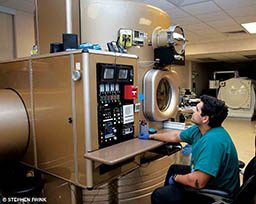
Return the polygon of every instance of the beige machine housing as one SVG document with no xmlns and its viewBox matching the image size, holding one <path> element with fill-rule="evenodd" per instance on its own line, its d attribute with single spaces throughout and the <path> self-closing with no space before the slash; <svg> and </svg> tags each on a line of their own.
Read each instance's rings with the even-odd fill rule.
<svg viewBox="0 0 256 204">
<path fill-rule="evenodd" d="M 88 53 L 82 53 L 80 49 L 79 51 L 61 53 L 57 54 L 45 55 L 0 63 L 0 89 L 13 88 L 23 100 L 28 113 L 31 134 L 28 149 L 22 161 L 31 166 L 80 186 L 88 187 L 92 187 L 98 184 L 103 183 L 135 168 L 138 166 L 137 155 L 143 152 L 161 145 L 163 143 L 154 141 L 142 142 L 137 139 L 132 139 L 124 143 L 123 148 L 118 144 L 109 151 L 108 147 L 99 149 L 98 138 L 97 103 L 96 68 L 96 63 L 104 63 L 130 65 L 134 68 L 134 76 L 136 76 L 137 68 L 137 59 L 136 55 L 119 54 L 91 51 Z M 134 137 L 138 136 L 138 112 L 134 112 Z M 110 171 L 100 172 L 100 166 L 108 164 L 112 165 Z M 97 154 L 103 153 L 107 157 L 107 161 L 97 157 Z M 13 124 L 19 124 L 20 118 L 11 118 Z M 23 132 L 22 137 L 26 136 L 28 132 L 25 128 L 19 128 Z M 92 160 L 83 158 L 87 153 L 91 153 Z M 136 77 L 134 77 L 134 86 L 138 83 Z M 18 106 L 10 104 L 10 110 Z M 132 103 L 136 104 L 138 102 L 135 98 Z M 125 151 L 124 158 L 119 156 Z M 4 126 L 14 127 L 11 124 L 7 125 Z M 112 162 L 110 158 L 114 158 Z M 122 161 L 122 165 L 118 164 Z"/>
<path fill-rule="evenodd" d="M 157 26 L 166 29 L 170 26 L 170 16 L 162 10 L 145 3 L 123 0 L 72 0 L 72 33 L 78 34 L 79 43 L 99 43 L 104 51 L 107 47 L 105 43 L 117 40 L 119 29 L 131 29 L 145 33 L 145 38 L 141 46 L 133 46 L 128 49 L 128 53 L 136 55 L 139 59 L 130 56 L 111 53 L 102 55 L 96 52 L 87 54 L 79 52 L 74 52 L 46 55 L 18 61 L 2 65 L 6 67 L 0 71 L 0 77 L 6 75 L 4 70 L 10 70 L 10 67 L 15 67 L 14 73 L 8 73 L 8 83 L 0 81 L 0 88 L 8 86 L 17 90 L 25 102 L 30 118 L 32 136 L 28 150 L 23 161 L 41 170 L 82 187 L 91 187 L 103 183 L 109 184 L 110 188 L 98 188 L 92 191 L 84 190 L 85 203 L 112 203 L 108 199 L 113 191 L 113 179 L 139 166 L 134 172 L 118 178 L 116 186 L 115 203 L 149 203 L 152 191 L 163 184 L 165 174 L 170 164 L 177 160 L 175 155 L 169 157 L 162 155 L 155 155 L 147 150 L 164 145 L 160 142 L 132 139 L 125 142 L 98 150 L 97 141 L 91 137 L 97 130 L 95 123 L 97 117 L 95 83 L 95 66 L 89 66 L 93 69 L 86 69 L 88 61 L 90 65 L 96 60 L 118 63 L 122 62 L 135 65 L 135 84 L 138 88 L 139 92 L 143 94 L 143 83 L 144 77 L 154 66 L 154 52 L 151 40 L 152 33 Z M 40 54 L 49 53 L 49 45 L 53 42 L 61 42 L 62 33 L 66 33 L 70 29 L 66 29 L 66 21 L 65 0 L 37 0 L 37 38 Z M 146 119 L 150 127 L 162 128 L 162 118 L 156 117 L 157 121 L 151 121 L 143 114 L 144 102 L 135 100 L 134 103 L 140 108 L 138 112 L 134 113 L 135 129 L 135 138 L 138 132 L 138 119 Z M 171 104 L 171 110 L 175 110 L 178 103 L 178 80 L 176 72 L 170 70 L 170 74 L 174 79 L 169 81 L 177 84 L 170 86 L 173 95 L 169 98 L 174 102 L 167 101 L 167 105 Z M 100 167 L 103 163 L 114 168 L 106 173 L 100 174 Z M 160 83 L 156 82 L 148 91 L 155 90 Z M 54 186 L 54 196 L 61 189 Z M 74 81 L 70 78 L 79 79 L 79 68 L 82 79 Z M 173 116 L 165 114 L 164 119 Z M 153 106 L 149 104 L 148 108 L 153 110 Z M 146 165 L 141 162 L 145 157 Z M 170 78 L 166 74 L 164 78 Z"/>
</svg>

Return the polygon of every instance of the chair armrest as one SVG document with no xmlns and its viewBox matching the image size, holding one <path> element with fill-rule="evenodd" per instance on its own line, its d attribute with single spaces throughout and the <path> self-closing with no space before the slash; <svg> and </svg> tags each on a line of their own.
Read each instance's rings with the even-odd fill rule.
<svg viewBox="0 0 256 204">
<path fill-rule="evenodd" d="M 231 198 L 231 196 L 228 192 L 219 190 L 211 189 L 204 189 L 206 188 L 201 189 L 197 189 L 188 187 L 187 189 L 186 187 L 186 190 L 192 193 L 203 194 L 209 194 L 223 197 L 227 198 Z"/>
<path fill-rule="evenodd" d="M 152 152 L 163 155 L 168 155 L 168 156 L 173 154 L 181 150 L 182 149 L 182 145 L 179 143 L 165 143 L 165 144 L 157 148 L 151 150 L 151 152 Z"/>
</svg>

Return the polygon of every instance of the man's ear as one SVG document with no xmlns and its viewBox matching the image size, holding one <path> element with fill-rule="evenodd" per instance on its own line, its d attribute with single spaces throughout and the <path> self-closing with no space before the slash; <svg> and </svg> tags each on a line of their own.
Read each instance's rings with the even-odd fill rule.
<svg viewBox="0 0 256 204">
<path fill-rule="evenodd" d="M 209 116 L 203 116 L 203 121 L 201 121 L 205 124 L 208 124 L 209 122 Z"/>
</svg>

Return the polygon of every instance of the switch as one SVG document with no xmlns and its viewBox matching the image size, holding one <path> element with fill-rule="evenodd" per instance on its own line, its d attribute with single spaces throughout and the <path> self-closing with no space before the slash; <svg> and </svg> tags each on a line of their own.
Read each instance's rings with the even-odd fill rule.
<svg viewBox="0 0 256 204">
<path fill-rule="evenodd" d="M 125 85 L 124 88 L 124 99 L 126 100 L 130 100 L 137 99 L 138 95 L 138 88 L 136 86 L 132 85 Z"/>
</svg>

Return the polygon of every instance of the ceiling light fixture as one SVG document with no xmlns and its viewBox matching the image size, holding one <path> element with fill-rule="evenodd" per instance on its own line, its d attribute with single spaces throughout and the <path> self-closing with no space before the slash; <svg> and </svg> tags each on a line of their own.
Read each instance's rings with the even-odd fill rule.
<svg viewBox="0 0 256 204">
<path fill-rule="evenodd" d="M 250 22 L 252 23 L 247 23 L 241 24 L 246 30 L 248 32 L 251 34 L 256 34 L 256 22 Z"/>
</svg>

